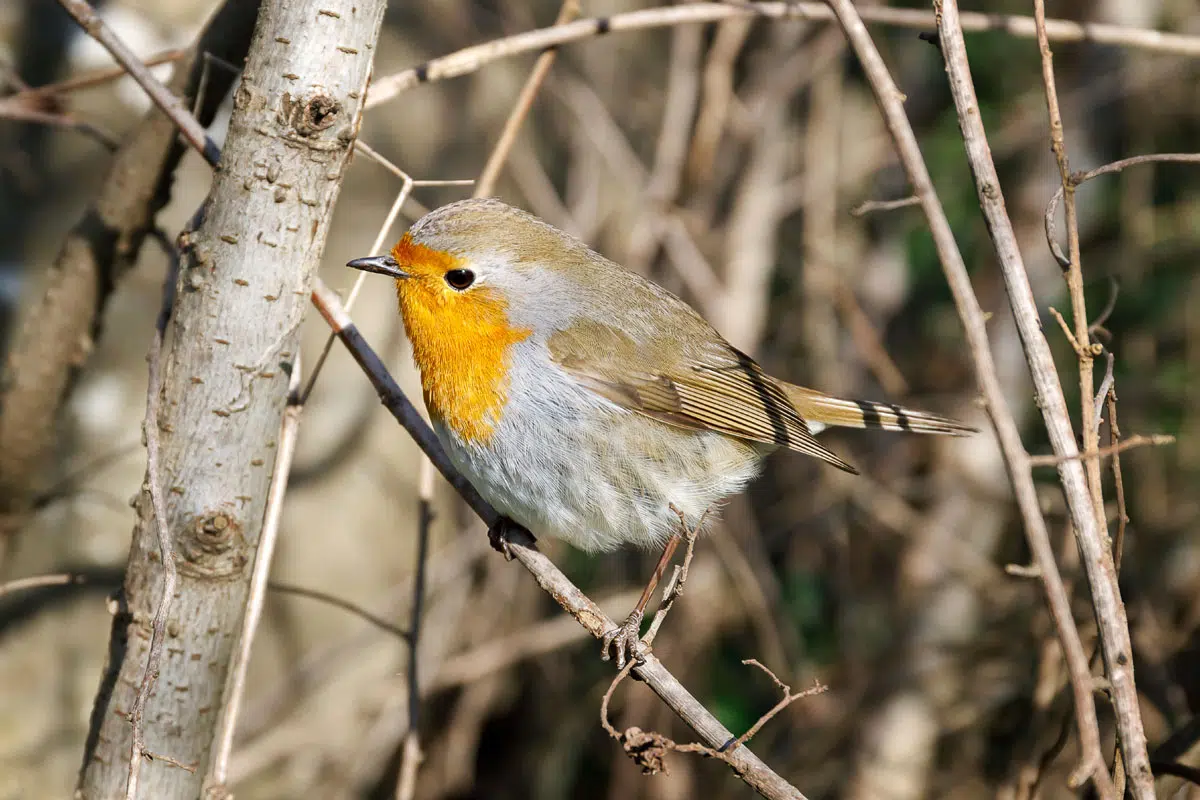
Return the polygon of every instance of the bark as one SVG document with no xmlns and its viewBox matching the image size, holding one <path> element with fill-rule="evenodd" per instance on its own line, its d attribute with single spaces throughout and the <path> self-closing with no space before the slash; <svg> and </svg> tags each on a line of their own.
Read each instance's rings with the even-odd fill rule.
<svg viewBox="0 0 1200 800">
<path fill-rule="evenodd" d="M 168 638 L 159 675 L 145 711 L 143 730 L 147 749 L 194 768 L 194 773 L 157 759 L 142 764 L 139 785 L 140 798 L 200 797 L 261 527 L 277 432 L 285 405 L 289 371 L 296 356 L 297 337 L 344 170 L 361 117 L 363 99 L 384 8 L 383 0 L 327 0 L 319 5 L 272 0 L 263 3 L 242 80 L 235 93 L 233 118 L 204 219 L 184 252 L 164 368 L 158 429 L 167 520 L 176 555 L 178 585 L 166 626 Z M 126 717 L 142 680 L 162 575 L 151 500 L 145 485 L 137 501 L 137 517 L 124 587 L 110 645 L 110 661 L 99 690 L 78 795 L 90 799 L 124 795 L 132 731 Z"/>
</svg>

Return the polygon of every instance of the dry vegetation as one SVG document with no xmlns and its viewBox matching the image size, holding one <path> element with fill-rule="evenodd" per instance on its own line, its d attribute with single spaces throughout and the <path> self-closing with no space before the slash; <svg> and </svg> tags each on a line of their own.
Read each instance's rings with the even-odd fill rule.
<svg viewBox="0 0 1200 800">
<path fill-rule="evenodd" d="M 885 125 L 869 60 L 823 4 L 762 5 L 763 15 L 740 15 L 739 1 L 700 9 L 707 21 L 628 29 L 633 3 L 393 2 L 384 17 L 356 153 L 330 129 L 347 158 L 325 246 L 270 266 L 244 252 L 246 276 L 305 282 L 302 260 L 335 290 L 352 286 L 344 262 L 392 240 L 427 208 L 490 189 L 679 293 L 773 373 L 832 392 L 938 409 L 985 429 L 968 440 L 930 440 L 854 432 L 822 437 L 864 470 L 857 478 L 784 454 L 696 546 L 687 586 L 654 640 L 656 688 L 673 676 L 736 735 L 793 692 L 827 687 L 775 710 L 749 747 L 806 798 L 1069 797 L 1200 797 L 1200 267 L 1200 156 L 1200 13 L 1186 0 L 1053 3 L 1045 14 L 1099 25 L 1048 24 L 1052 63 L 1034 38 L 1037 0 L 967 5 L 962 22 L 977 101 L 969 102 L 950 0 L 910 11 L 861 4 L 938 193 L 923 192 L 915 161 L 902 162 L 904 126 Z M 145 478 L 146 353 L 175 256 L 186 315 L 208 288 L 189 283 L 213 221 L 196 218 L 214 173 L 161 116 L 142 122 L 146 99 L 49 0 L 23 0 L 0 11 L 0 347 L 12 352 L 0 389 L 0 800 L 69 796 L 91 731 L 124 754 L 104 770 L 127 774 L 129 725 L 96 691 L 126 625 L 141 644 L 117 691 L 137 695 L 162 583 L 153 505 L 162 499 L 181 581 L 158 633 L 165 643 L 144 721 L 143 796 L 186 772 L 244 798 L 680 798 L 752 796 L 728 766 L 699 754 L 665 753 L 669 773 L 648 777 L 611 736 L 634 726 L 680 743 L 704 741 L 646 687 L 599 661 L 595 616 L 568 617 L 529 574 L 489 550 L 483 525 L 387 412 L 342 343 L 335 343 L 303 407 L 288 406 L 298 437 L 286 495 L 281 492 L 269 581 L 250 582 L 272 465 L 257 472 L 243 561 L 224 563 L 223 626 L 192 630 L 214 581 L 187 568 L 198 556 L 175 518 L 191 499 L 175 482 L 173 453 L 226 430 L 224 419 L 162 434 L 163 467 Z M 192 73 L 181 65 L 169 83 L 222 148 L 239 144 L 227 94 L 247 46 L 228 18 Z M 218 2 L 109 0 L 104 15 L 140 58 L 191 45 Z M 538 547 L 611 617 L 624 617 L 654 560 L 648 553 L 587 557 L 545 538 Z M 410 398 L 419 394 L 391 291 L 370 280 L 350 313 Z M 212 642 L 208 691 L 224 721 L 190 739 L 172 723 L 196 718 L 199 689 L 171 672 L 193 637 Z M 583 23 L 507 57 L 431 59 L 556 22 L 609 19 Z M 226 681 L 247 601 L 259 622 L 237 714 Z M 331 329 L 321 314 L 304 316 L 295 399 L 314 373 Z M 202 386 L 167 370 L 165 411 L 188 406 Z M 1060 371 L 1030 376 L 1039 322 Z M 262 390 L 272 432 L 283 414 L 287 375 Z M 1152 152 L 1181 155 L 1092 176 L 1075 173 Z M 1045 212 L 1066 181 L 1053 233 L 1058 253 L 1048 247 Z M 210 753 L 208 741 L 235 716 L 236 736 Z M 212 477 L 190 467 L 185 479 L 223 498 Z M 990 179 L 976 122 L 984 127 L 998 179 Z M 545 580 L 552 568 L 527 552 L 520 559 Z M 168 327 L 164 353 L 175 360 L 184 345 Z M 983 6 L 1020 17 L 990 20 L 967 12 Z M 1062 383 L 1071 427 L 1047 387 Z M 1124 768 L 1148 757 L 1155 781 Z M 1026 273 L 1036 307 L 1011 285 Z M 202 532 L 221 540 L 225 526 L 211 516 Z M 993 369 L 973 338 L 986 333 Z M 121 235 L 96 238 L 97 218 Z"/>
</svg>

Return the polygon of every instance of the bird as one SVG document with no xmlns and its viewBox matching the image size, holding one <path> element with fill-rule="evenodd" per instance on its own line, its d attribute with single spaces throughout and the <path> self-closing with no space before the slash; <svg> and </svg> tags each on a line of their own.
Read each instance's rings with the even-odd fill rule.
<svg viewBox="0 0 1200 800">
<path fill-rule="evenodd" d="M 581 240 L 524 211 L 494 198 L 473 198 L 438 207 L 414 223 L 387 254 L 350 260 L 347 266 L 392 277 L 431 424 L 450 461 L 501 515 L 489 532 L 493 545 L 507 554 L 506 540 L 515 526 L 562 540 L 587 552 L 610 551 L 626 545 L 664 549 L 654 577 L 626 622 L 603 635 L 602 657 L 644 658 L 639 629 L 650 594 L 684 533 L 698 529 L 711 511 L 757 476 L 765 456 L 781 448 L 805 454 L 848 473 L 858 470 L 816 440 L 815 435 L 830 426 L 966 436 L 976 429 L 949 418 L 888 403 L 841 399 L 770 376 L 755 360 L 733 346 L 682 298 L 595 252 Z"/>
</svg>

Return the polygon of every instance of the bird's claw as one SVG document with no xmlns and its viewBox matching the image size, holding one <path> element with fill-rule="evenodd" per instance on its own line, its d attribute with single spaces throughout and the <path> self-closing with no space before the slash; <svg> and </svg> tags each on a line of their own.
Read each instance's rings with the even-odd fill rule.
<svg viewBox="0 0 1200 800">
<path fill-rule="evenodd" d="M 607 661 L 610 657 L 610 649 L 615 654 L 617 669 L 623 669 L 630 658 L 640 664 L 645 662 L 645 646 L 640 637 L 640 629 L 644 616 L 643 612 L 635 609 L 620 626 L 604 634 L 602 638 L 602 660 Z"/>
<path fill-rule="evenodd" d="M 506 517 L 500 517 L 488 528 L 488 540 L 492 548 L 504 555 L 506 561 L 511 561 L 514 557 L 510 547 L 510 535 L 517 524 Z"/>
</svg>

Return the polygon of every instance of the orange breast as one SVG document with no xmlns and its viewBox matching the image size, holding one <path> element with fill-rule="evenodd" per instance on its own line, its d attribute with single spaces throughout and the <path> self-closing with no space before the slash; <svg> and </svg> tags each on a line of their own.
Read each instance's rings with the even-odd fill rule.
<svg viewBox="0 0 1200 800">
<path fill-rule="evenodd" d="M 413 276 L 396 282 L 400 308 L 421 377 L 424 398 L 428 412 L 468 442 L 486 445 L 499 421 L 509 393 L 512 347 L 530 336 L 531 330 L 509 325 L 504 298 L 486 286 L 459 293 L 446 285 L 442 276 L 458 264 L 453 255 L 411 243 L 407 235 L 393 251 L 398 263 Z"/>
</svg>

